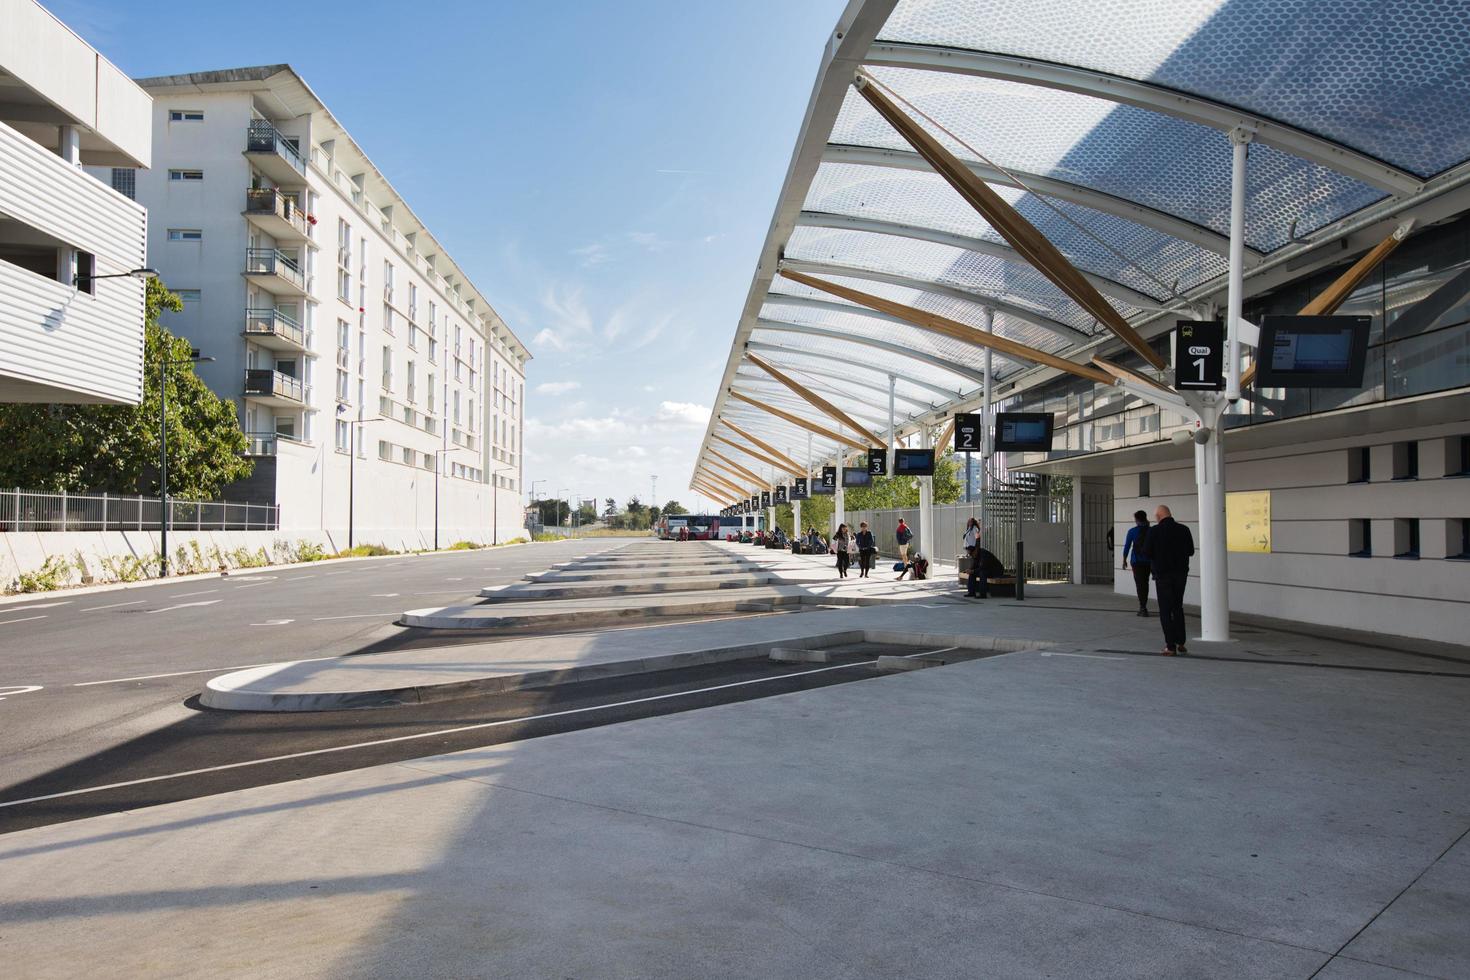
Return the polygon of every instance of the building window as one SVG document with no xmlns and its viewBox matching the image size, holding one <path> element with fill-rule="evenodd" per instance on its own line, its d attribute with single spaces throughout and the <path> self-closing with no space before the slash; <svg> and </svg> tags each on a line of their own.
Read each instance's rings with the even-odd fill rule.
<svg viewBox="0 0 1470 980">
<path fill-rule="evenodd" d="M 1418 441 L 1408 441 L 1394 444 L 1393 449 L 1393 480 L 1416 480 L 1418 476 Z"/>
<path fill-rule="evenodd" d="M 1366 483 L 1370 481 L 1371 475 L 1371 466 L 1370 462 L 1371 454 L 1370 447 L 1364 446 L 1348 449 L 1348 483 Z"/>
<path fill-rule="evenodd" d="M 435 375 L 431 373 L 427 375 L 426 384 L 426 412 L 432 414 L 435 410 Z"/>
<path fill-rule="evenodd" d="M 345 454 L 350 453 L 351 431 L 351 425 L 348 421 L 337 420 L 335 424 L 335 448 L 337 452 Z"/>
<path fill-rule="evenodd" d="M 410 360 L 406 364 L 407 401 L 411 404 L 415 403 L 416 399 L 416 382 L 415 375 L 416 367 L 415 362 Z"/>
<path fill-rule="evenodd" d="M 1138 497 L 1149 497 L 1151 489 L 1151 481 L 1149 472 L 1145 471 L 1138 474 Z"/>
<path fill-rule="evenodd" d="M 1420 521 L 1416 518 L 1394 520 L 1394 557 L 1400 559 L 1418 559 L 1420 555 Z"/>
<path fill-rule="evenodd" d="M 1349 523 L 1349 556 L 1356 557 L 1372 557 L 1372 547 L 1371 520 L 1365 519 L 1352 519 Z"/>
<path fill-rule="evenodd" d="M 352 235 L 350 226 L 345 220 L 339 219 L 338 224 L 338 295 L 340 299 L 350 304 L 352 300 L 352 276 L 351 272 L 352 252 Z"/>
<path fill-rule="evenodd" d="M 200 289 L 178 289 L 173 290 L 183 304 L 200 303 L 202 295 Z"/>
<path fill-rule="evenodd" d="M 199 229 L 192 229 L 172 228 L 167 230 L 167 240 L 171 242 L 202 242 L 202 231 Z"/>
<path fill-rule="evenodd" d="M 1447 546 L 1446 553 L 1447 557 L 1453 560 L 1470 560 L 1470 517 L 1447 521 Z"/>
<path fill-rule="evenodd" d="M 385 260 L 384 265 L 384 300 L 390 304 L 394 301 L 394 268 L 390 261 Z"/>
<path fill-rule="evenodd" d="M 136 170 L 132 168 L 111 168 L 111 185 L 114 190 L 131 199 L 136 199 Z"/>
<path fill-rule="evenodd" d="M 169 169 L 167 178 L 171 181 L 202 181 L 204 177 L 203 171 L 199 169 Z"/>
<path fill-rule="evenodd" d="M 461 419 L 460 404 L 460 391 L 456 389 L 453 393 L 453 397 L 452 401 L 453 407 L 453 420 L 456 425 L 460 423 Z"/>
<path fill-rule="evenodd" d="M 171 110 L 169 114 L 169 122 L 200 122 L 204 121 L 204 112 L 201 110 Z"/>
<path fill-rule="evenodd" d="M 409 301 L 408 316 L 411 322 L 417 322 L 417 286 L 413 283 L 409 283 Z"/>
<path fill-rule="evenodd" d="M 382 377 L 381 381 L 383 390 L 391 392 L 393 384 L 392 361 L 392 348 L 385 345 L 382 349 Z"/>
</svg>

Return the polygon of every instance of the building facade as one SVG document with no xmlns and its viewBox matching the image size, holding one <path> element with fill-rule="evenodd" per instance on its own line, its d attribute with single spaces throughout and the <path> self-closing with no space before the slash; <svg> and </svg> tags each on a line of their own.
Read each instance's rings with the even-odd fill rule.
<svg viewBox="0 0 1470 980">
<path fill-rule="evenodd" d="M 520 534 L 526 348 L 312 91 L 288 65 L 142 79 L 139 84 L 154 98 L 153 168 L 146 173 L 114 168 L 106 176 L 115 186 L 130 188 L 151 216 L 147 255 L 185 307 L 165 324 L 211 358 L 198 372 L 220 396 L 235 400 L 257 464 L 251 480 L 227 494 L 280 504 L 283 531 L 324 529 L 334 542 L 422 548 L 459 540 L 502 541 Z"/>
<path fill-rule="evenodd" d="M 144 283 L 126 274 L 144 267 L 147 221 L 144 209 L 82 169 L 86 165 L 117 165 L 136 172 L 150 164 L 151 101 L 144 91 L 33 0 L 0 0 L 0 402 L 135 404 L 142 400 Z"/>
</svg>

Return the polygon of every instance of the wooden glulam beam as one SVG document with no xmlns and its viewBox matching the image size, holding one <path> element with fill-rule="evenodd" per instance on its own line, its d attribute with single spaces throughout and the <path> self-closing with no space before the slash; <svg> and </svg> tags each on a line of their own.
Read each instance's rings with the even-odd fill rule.
<svg viewBox="0 0 1470 980">
<path fill-rule="evenodd" d="M 1064 255 L 1034 226 L 921 126 L 885 96 L 870 79 L 860 75 L 854 80 L 858 91 L 874 108 L 1006 241 L 1028 263 L 1154 367 L 1164 369 L 1164 358 L 1150 346 Z"/>
<path fill-rule="evenodd" d="M 1408 237 L 1410 223 L 1396 228 L 1393 232 L 1365 254 L 1301 309 L 1298 315 L 1307 316 L 1325 316 L 1334 313 L 1378 265 Z M 1249 386 L 1256 377 L 1258 356 L 1241 374 L 1241 387 Z"/>
<path fill-rule="evenodd" d="M 751 457 L 769 465 L 778 470 L 787 470 L 787 464 L 760 451 L 721 434 L 711 434 L 711 438 L 719 441 Z M 768 481 L 762 480 L 763 483 Z"/>
<path fill-rule="evenodd" d="M 708 455 L 712 457 L 734 472 L 740 474 L 758 484 L 765 484 L 767 481 L 759 475 L 712 449 L 707 449 Z"/>
<path fill-rule="evenodd" d="M 727 394 L 738 400 L 769 413 L 808 431 L 839 443 L 848 445 L 855 449 L 870 449 L 869 443 L 834 431 L 803 419 L 797 416 L 753 398 L 731 387 Z"/>
<path fill-rule="evenodd" d="M 726 468 L 709 461 L 704 461 L 704 475 L 711 479 L 718 480 L 722 483 L 728 485 L 734 492 L 748 494 L 751 485 L 744 477 L 727 472 Z M 757 480 L 752 483 L 757 487 L 768 487 L 767 481 Z"/>
<path fill-rule="evenodd" d="M 957 421 L 955 417 L 951 416 L 945 427 L 941 432 L 939 438 L 935 441 L 934 446 L 937 456 L 942 456 L 950 443 Z"/>
<path fill-rule="evenodd" d="M 711 471 L 707 470 L 698 475 L 710 486 L 723 489 L 732 495 L 736 495 L 744 493 L 743 489 L 731 481 L 721 478 Z"/>
<path fill-rule="evenodd" d="M 1112 378 L 1099 369 L 1033 348 L 991 332 L 982 331 L 967 324 L 789 269 L 780 269 L 781 276 L 874 310 L 892 315 L 920 328 L 981 347 L 987 347 L 1012 358 L 1040 364 L 1099 383 L 1111 384 Z"/>
<path fill-rule="evenodd" d="M 707 496 L 716 501 L 727 505 L 737 499 L 727 490 L 717 490 L 697 478 L 691 483 L 691 488 Z"/>
<path fill-rule="evenodd" d="M 852 443 L 857 448 L 884 448 L 884 444 L 872 436 L 864 426 L 829 402 L 747 350 L 745 354 L 745 359 L 826 415 L 864 438 L 864 443 Z M 789 421 L 811 431 L 819 431 L 804 423 L 796 422 L 792 416 L 782 415 Z M 769 411 L 774 411 L 766 406 L 759 406 Z M 851 442 L 844 438 L 838 441 Z"/>
<path fill-rule="evenodd" d="M 787 470 L 794 473 L 799 472 L 804 472 L 802 465 L 759 438 L 743 430 L 726 418 L 721 417 L 720 421 L 728 428 L 765 452 L 778 461 L 777 468 Z"/>
<path fill-rule="evenodd" d="M 1105 371 L 1113 379 L 1128 381 L 1151 387 L 1170 394 L 1176 394 L 1174 390 L 1161 382 L 1141 373 L 1098 356 L 1093 356 L 1091 360 L 1093 364 Z"/>
</svg>

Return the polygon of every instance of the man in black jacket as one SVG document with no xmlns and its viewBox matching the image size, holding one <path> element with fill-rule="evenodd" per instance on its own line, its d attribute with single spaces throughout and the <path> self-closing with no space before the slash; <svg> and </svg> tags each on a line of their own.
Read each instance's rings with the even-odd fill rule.
<svg viewBox="0 0 1470 980">
<path fill-rule="evenodd" d="M 1156 525 L 1150 529 L 1144 540 L 1144 550 L 1156 582 L 1159 617 L 1165 640 L 1163 655 L 1187 654 L 1185 622 L 1183 604 L 1189 569 L 1189 560 L 1195 551 L 1192 535 L 1188 528 L 1174 520 L 1169 507 L 1160 504 L 1155 511 Z"/>
</svg>

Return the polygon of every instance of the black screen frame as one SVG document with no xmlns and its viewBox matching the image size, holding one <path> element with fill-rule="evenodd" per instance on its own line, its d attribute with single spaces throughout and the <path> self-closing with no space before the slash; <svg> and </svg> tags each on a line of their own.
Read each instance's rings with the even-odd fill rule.
<svg viewBox="0 0 1470 980">
<path fill-rule="evenodd" d="M 996 451 L 1013 452 L 1050 452 L 1054 441 L 1055 417 L 1053 413 L 1013 412 L 1002 412 L 996 414 L 993 447 Z M 1023 443 L 1003 438 L 1004 425 L 1009 420 L 1032 422 L 1045 421 L 1047 435 L 1045 447 L 1032 443 Z"/>
<path fill-rule="evenodd" d="M 1258 348 L 1256 387 L 1303 388 L 1336 388 L 1361 389 L 1366 368 L 1368 343 L 1372 322 L 1371 316 L 1299 316 L 1272 314 L 1262 318 Z M 1276 370 L 1273 366 L 1271 353 L 1278 337 L 1285 333 L 1301 335 L 1337 333 L 1350 326 L 1353 331 L 1347 369 L 1339 372 L 1319 372 Z"/>
<path fill-rule="evenodd" d="M 900 448 L 895 450 L 893 473 L 894 477 L 913 476 L 932 476 L 935 470 L 937 458 L 936 450 L 929 449 Z M 903 460 L 920 459 L 927 457 L 927 464 L 915 469 L 906 468 L 899 462 Z"/>
<path fill-rule="evenodd" d="M 841 481 L 840 486 L 845 489 L 871 486 L 873 477 L 866 466 L 863 467 L 843 467 L 841 473 Z M 861 476 L 860 480 L 850 479 L 854 476 Z"/>
</svg>

